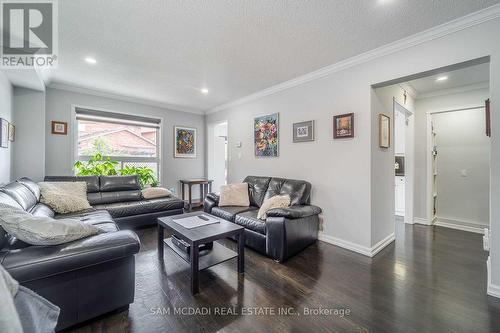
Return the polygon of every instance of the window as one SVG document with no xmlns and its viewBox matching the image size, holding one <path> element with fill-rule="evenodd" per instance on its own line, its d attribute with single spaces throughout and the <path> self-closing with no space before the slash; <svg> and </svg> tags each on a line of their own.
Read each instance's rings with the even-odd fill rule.
<svg viewBox="0 0 500 333">
<path fill-rule="evenodd" d="M 160 120 L 151 118 L 140 117 L 122 114 L 76 108 L 76 128 L 78 129 L 76 134 L 76 159 L 80 161 L 88 161 L 92 155 L 99 153 L 104 157 L 109 157 L 113 160 L 119 162 L 118 169 L 127 166 L 144 166 L 153 169 L 159 181 L 160 177 Z"/>
</svg>

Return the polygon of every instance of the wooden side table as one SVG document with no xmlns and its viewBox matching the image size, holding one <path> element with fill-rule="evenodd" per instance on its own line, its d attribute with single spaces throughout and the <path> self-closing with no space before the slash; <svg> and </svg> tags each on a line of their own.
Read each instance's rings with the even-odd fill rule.
<svg viewBox="0 0 500 333">
<path fill-rule="evenodd" d="M 182 200 L 184 200 L 188 201 L 189 207 L 189 211 L 191 211 L 193 207 L 203 206 L 203 201 L 206 195 L 212 191 L 212 186 L 213 180 L 205 179 L 192 179 L 180 180 L 181 186 L 181 190 Z M 199 202 L 193 202 L 192 197 L 192 185 L 200 185 L 200 192 L 201 198 Z M 187 184 L 188 190 L 188 196 L 187 200 L 185 198 L 185 188 Z"/>
</svg>

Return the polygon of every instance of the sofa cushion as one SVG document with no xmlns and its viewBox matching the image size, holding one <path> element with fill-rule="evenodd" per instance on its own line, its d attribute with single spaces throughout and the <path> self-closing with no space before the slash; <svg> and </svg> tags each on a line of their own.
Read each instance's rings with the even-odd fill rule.
<svg viewBox="0 0 500 333">
<path fill-rule="evenodd" d="M 288 195 L 284 195 L 280 196 L 275 196 L 265 200 L 261 206 L 256 217 L 262 220 L 266 220 L 267 216 L 267 212 L 271 209 L 281 208 L 285 208 L 290 206 L 290 196 Z"/>
<path fill-rule="evenodd" d="M 66 214 L 59 214 L 55 216 L 56 219 L 65 218 L 74 218 L 79 220 L 86 224 L 90 224 L 96 226 L 105 232 L 113 232 L 118 230 L 117 226 L 110 214 L 110 213 L 105 210 L 93 210 L 89 210 L 81 212 Z"/>
<path fill-rule="evenodd" d="M 262 205 L 271 177 L 251 176 L 247 176 L 242 182 L 248 183 L 250 204 L 252 206 L 260 207 Z"/>
<path fill-rule="evenodd" d="M 1 188 L 0 190 L 0 203 L 6 204 L 17 208 L 23 209 L 23 207 L 11 196 L 6 193 L 2 192 Z"/>
<path fill-rule="evenodd" d="M 11 235 L 21 240 L 26 243 L 33 245 L 57 245 L 67 243 L 97 234 L 102 231 L 95 226 L 83 223 L 76 219 L 62 219 L 56 220 L 47 216 L 35 216 L 21 209 L 0 203 L 0 223 L 5 230 Z"/>
<path fill-rule="evenodd" d="M 213 207 L 212 211 L 211 212 L 212 215 L 216 216 L 228 221 L 234 222 L 236 214 L 244 212 L 251 210 L 255 210 L 259 209 L 257 207 L 249 206 L 227 206 L 225 207 Z"/>
<path fill-rule="evenodd" d="M 291 199 L 291 205 L 305 205 L 310 203 L 311 184 L 308 182 L 300 180 L 295 180 L 279 178 L 272 178 L 270 182 L 267 190 L 264 199 L 268 199 L 274 196 L 281 195 L 289 195 Z"/>
<path fill-rule="evenodd" d="M 33 193 L 37 200 L 38 201 L 40 200 L 40 196 L 41 194 L 39 186 L 38 187 L 37 183 L 26 177 L 24 177 L 19 179 L 18 178 L 17 182 L 22 184 L 25 186 Z"/>
<path fill-rule="evenodd" d="M 58 213 L 63 214 L 85 210 L 91 208 L 87 198 L 86 182 L 40 182 L 39 184 L 41 192 L 41 202 L 49 206 Z"/>
<path fill-rule="evenodd" d="M 27 187 L 20 183 L 16 182 L 12 182 L 4 186 L 0 191 L 1 191 L 7 194 L 11 197 L 21 206 L 23 210 L 28 211 L 35 205 L 38 201 L 34 193 Z"/>
<path fill-rule="evenodd" d="M 249 198 L 248 183 L 236 183 L 234 184 L 229 184 L 220 186 L 219 206 L 250 206 Z"/>
<path fill-rule="evenodd" d="M 124 191 L 102 192 L 100 193 L 101 197 L 100 204 L 108 204 L 120 202 L 134 201 L 138 201 L 142 199 L 142 195 L 140 190 L 128 190 Z"/>
<path fill-rule="evenodd" d="M 100 191 L 103 192 L 124 191 L 137 190 L 141 189 L 137 174 L 132 176 L 100 176 Z"/>
<path fill-rule="evenodd" d="M 46 182 L 72 182 L 85 181 L 87 184 L 87 193 L 92 193 L 99 192 L 99 177 L 97 176 L 46 176 L 45 179 Z"/>
<path fill-rule="evenodd" d="M 266 235 L 266 226 L 265 221 L 261 220 L 257 218 L 258 210 L 252 210 L 242 213 L 238 213 L 235 218 L 235 223 L 248 229 Z"/>
<path fill-rule="evenodd" d="M 104 209 L 108 211 L 113 218 L 117 218 L 135 215 L 166 211 L 171 210 L 184 208 L 184 201 L 181 200 L 175 197 L 170 197 L 166 198 L 162 198 L 156 199 L 135 201 L 115 203 L 99 205 L 94 206 L 94 208 L 99 209 Z"/>
<path fill-rule="evenodd" d="M 37 203 L 29 212 L 35 216 L 45 216 L 53 218 L 55 214 L 55 212 L 48 206 L 42 203 Z"/>
</svg>

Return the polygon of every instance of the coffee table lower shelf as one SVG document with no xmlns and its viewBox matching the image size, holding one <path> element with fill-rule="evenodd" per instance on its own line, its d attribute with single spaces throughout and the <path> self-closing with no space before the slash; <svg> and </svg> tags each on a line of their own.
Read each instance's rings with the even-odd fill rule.
<svg viewBox="0 0 500 333">
<path fill-rule="evenodd" d="M 203 270 L 218 264 L 232 259 L 238 256 L 237 252 L 236 252 L 223 246 L 214 241 L 213 248 L 207 253 L 203 253 L 206 251 L 201 251 L 199 257 L 199 271 Z M 189 263 L 191 262 L 188 254 L 177 247 L 173 244 L 171 238 L 164 239 L 164 243 L 169 247 L 179 256 L 186 262 Z"/>
</svg>

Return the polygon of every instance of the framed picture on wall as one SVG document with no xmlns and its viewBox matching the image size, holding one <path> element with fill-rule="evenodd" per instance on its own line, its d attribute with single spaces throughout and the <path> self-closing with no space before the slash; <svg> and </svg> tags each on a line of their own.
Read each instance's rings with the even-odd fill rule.
<svg viewBox="0 0 500 333">
<path fill-rule="evenodd" d="M 349 113 L 347 114 L 337 115 L 333 117 L 333 135 L 334 139 L 345 138 L 354 138 L 354 113 Z"/>
<path fill-rule="evenodd" d="M 254 151 L 256 157 L 278 157 L 279 151 L 279 113 L 272 114 L 258 117 L 254 118 Z"/>
<path fill-rule="evenodd" d="M 174 158 L 196 158 L 196 135 L 197 129 L 193 128 L 178 126 L 174 126 Z"/>
<path fill-rule="evenodd" d="M 314 121 L 303 121 L 305 122 L 294 123 L 293 126 L 293 142 L 296 143 L 301 142 L 314 141 Z"/>
<path fill-rule="evenodd" d="M 2 118 L 0 118 L 0 147 L 4 148 L 8 148 L 9 136 L 9 124 L 7 120 Z"/>
<path fill-rule="evenodd" d="M 379 114 L 379 146 L 382 148 L 389 148 L 390 146 L 390 140 L 391 136 L 390 129 L 390 117 L 384 114 Z"/>
<path fill-rule="evenodd" d="M 67 122 L 53 121 L 51 123 L 51 134 L 62 135 L 67 135 L 68 127 L 68 126 Z"/>
<path fill-rule="evenodd" d="M 15 140 L 15 126 L 11 123 L 9 123 L 9 140 L 10 142 L 14 142 Z"/>
</svg>

